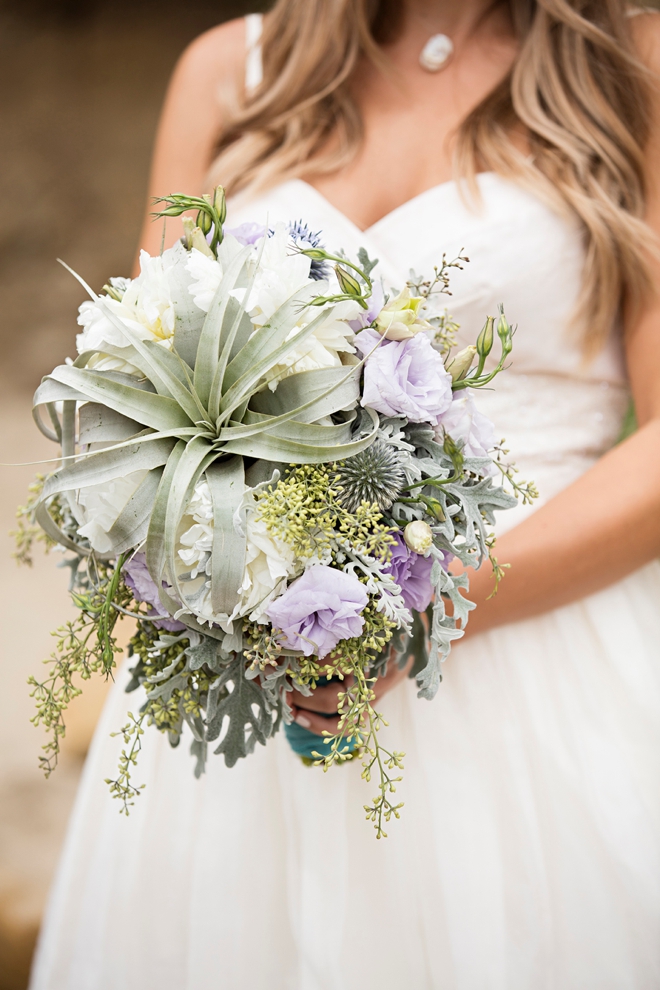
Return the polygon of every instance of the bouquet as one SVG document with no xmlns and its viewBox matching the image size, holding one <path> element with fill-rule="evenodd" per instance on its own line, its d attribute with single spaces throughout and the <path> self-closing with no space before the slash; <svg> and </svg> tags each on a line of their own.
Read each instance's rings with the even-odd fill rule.
<svg viewBox="0 0 660 990">
<path fill-rule="evenodd" d="M 67 704 L 94 672 L 111 677 L 118 651 L 115 623 L 127 615 L 138 623 L 128 649 L 135 662 L 128 690 L 143 689 L 143 704 L 120 730 L 125 742 L 116 779 L 107 782 L 126 812 L 140 791 L 130 778 L 146 726 L 155 726 L 176 746 L 188 726 L 197 776 L 203 772 L 209 747 L 231 767 L 284 726 L 295 752 L 322 768 L 360 757 L 366 781 L 376 776 L 378 793 L 366 810 L 379 835 L 401 806 L 393 798 L 404 754 L 382 748 L 373 685 L 391 662 L 406 666 L 411 656 L 420 698 L 433 699 L 441 679 L 441 664 L 468 621 L 467 578 L 450 573 L 452 559 L 474 568 L 490 557 L 497 580 L 504 573 L 492 554 L 494 513 L 534 496 L 533 486 L 518 484 L 490 423 L 475 407 L 471 390 L 486 386 L 502 370 L 512 347 L 512 330 L 503 312 L 487 319 L 475 344 L 455 353 L 456 324 L 439 306 L 452 269 L 468 259 L 442 260 L 429 280 L 412 274 L 405 286 L 384 286 L 364 249 L 354 259 L 329 252 L 303 222 L 225 229 L 225 194 L 219 186 L 211 197 L 166 196 L 159 217 L 183 216 L 184 236 L 158 257 L 141 254 L 141 274 L 133 280 L 113 277 L 98 295 L 82 282 L 91 298 L 80 307 L 77 358 L 54 369 L 36 390 L 33 413 L 42 432 L 61 447 L 61 466 L 34 484 L 28 505 L 20 510 L 19 557 L 27 561 L 35 534 L 65 551 L 77 617 L 55 633 L 57 643 L 46 679 L 30 678 L 39 722 L 52 733 L 41 762 L 48 774 L 56 764 Z M 343 680 L 337 731 L 318 738 L 292 722 L 287 697 L 293 686 L 307 696 L 330 677 Z M 486 364 L 498 338 L 499 358 Z"/>
</svg>

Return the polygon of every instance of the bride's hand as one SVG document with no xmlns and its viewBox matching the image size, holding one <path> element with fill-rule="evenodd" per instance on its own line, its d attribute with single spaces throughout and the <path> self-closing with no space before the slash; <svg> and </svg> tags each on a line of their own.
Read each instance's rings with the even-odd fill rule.
<svg viewBox="0 0 660 990">
<path fill-rule="evenodd" d="M 353 677 L 348 677 L 341 681 L 333 682 L 326 686 L 316 688 L 308 698 L 295 689 L 287 697 L 292 708 L 294 720 L 301 726 L 318 735 L 322 735 L 324 731 L 336 733 L 338 723 L 338 695 L 346 691 L 347 686 L 353 683 Z M 386 675 L 377 679 L 373 687 L 377 700 L 407 677 L 413 662 L 412 656 L 402 670 L 391 660 Z"/>
</svg>

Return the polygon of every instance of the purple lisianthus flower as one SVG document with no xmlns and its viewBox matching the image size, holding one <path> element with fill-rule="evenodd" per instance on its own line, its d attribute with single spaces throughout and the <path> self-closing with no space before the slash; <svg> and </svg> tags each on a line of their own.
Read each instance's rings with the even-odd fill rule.
<svg viewBox="0 0 660 990">
<path fill-rule="evenodd" d="M 427 422 L 437 426 L 442 415 L 450 406 L 452 399 L 452 381 L 438 352 L 434 350 L 427 336 L 422 332 L 411 338 L 400 341 L 385 340 L 371 353 L 381 338 L 375 330 L 367 329 L 357 335 L 356 344 L 362 355 L 370 354 L 365 365 L 362 405 L 370 407 L 386 416 L 406 416 L 410 422 Z"/>
<path fill-rule="evenodd" d="M 266 226 L 252 222 L 246 222 L 235 228 L 225 228 L 225 233 L 232 235 L 242 246 L 252 245 L 262 238 L 266 232 Z"/>
<path fill-rule="evenodd" d="M 401 533 L 395 533 L 394 538 L 396 542 L 391 548 L 391 557 L 387 569 L 400 588 L 402 597 L 407 608 L 420 612 L 425 611 L 431 601 L 433 593 L 430 577 L 434 559 L 430 556 L 425 557 L 410 550 L 406 544 Z"/>
<path fill-rule="evenodd" d="M 441 417 L 438 426 L 438 434 L 445 432 L 456 441 L 464 441 L 463 453 L 468 457 L 489 457 L 489 452 L 496 444 L 495 430 L 492 422 L 478 410 L 472 396 L 466 390 L 459 392 L 455 395 L 451 404 Z M 487 473 L 494 473 L 495 468 L 486 469 Z"/>
<path fill-rule="evenodd" d="M 186 626 L 171 617 L 162 604 L 160 600 L 157 587 L 153 581 L 146 564 L 146 555 L 140 551 L 124 564 L 122 572 L 126 583 L 133 593 L 136 601 L 146 603 L 150 606 L 149 617 L 153 617 L 154 625 L 167 631 L 174 632 L 180 632 L 185 630 Z"/>
<path fill-rule="evenodd" d="M 368 307 L 367 311 L 361 310 L 357 318 L 349 322 L 349 326 L 357 333 L 361 330 L 371 325 L 378 316 L 384 305 L 384 291 L 382 283 L 379 279 L 373 285 L 372 295 L 367 299 Z"/>
<path fill-rule="evenodd" d="M 314 655 L 323 658 L 334 649 L 340 641 L 361 635 L 365 622 L 360 614 L 368 603 L 368 595 L 363 584 L 354 576 L 325 565 L 318 564 L 309 567 L 303 575 L 292 583 L 283 595 L 270 604 L 266 613 L 272 624 L 284 634 L 283 645 L 289 649 L 298 650 L 307 656 Z"/>
</svg>

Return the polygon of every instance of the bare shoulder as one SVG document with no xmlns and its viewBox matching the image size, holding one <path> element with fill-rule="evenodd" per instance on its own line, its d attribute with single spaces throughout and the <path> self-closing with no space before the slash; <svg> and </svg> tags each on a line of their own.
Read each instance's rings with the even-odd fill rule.
<svg viewBox="0 0 660 990">
<path fill-rule="evenodd" d="M 243 17 L 222 24 L 208 30 L 193 40 L 180 56 L 172 81 L 173 87 L 181 87 L 189 91 L 197 91 L 211 93 L 242 78 L 245 62 L 245 23 Z"/>
<path fill-rule="evenodd" d="M 166 195 L 177 189 L 184 189 L 195 195 L 206 191 L 207 171 L 216 153 L 217 144 L 226 120 L 243 89 L 246 51 L 244 19 L 239 19 L 225 23 L 206 32 L 190 43 L 179 59 L 168 87 L 157 133 L 149 186 L 149 200 Z M 157 253 L 160 246 L 158 230 L 147 219 L 140 244 L 152 253 Z M 168 236 L 175 240 L 180 231 L 173 226 Z"/>
</svg>

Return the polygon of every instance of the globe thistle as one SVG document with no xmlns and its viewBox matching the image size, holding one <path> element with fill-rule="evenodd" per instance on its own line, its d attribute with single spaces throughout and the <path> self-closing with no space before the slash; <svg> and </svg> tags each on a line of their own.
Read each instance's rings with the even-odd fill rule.
<svg viewBox="0 0 660 990">
<path fill-rule="evenodd" d="M 405 476 L 397 452 L 380 440 L 375 440 L 372 445 L 360 453 L 338 465 L 338 482 L 342 489 L 339 495 L 339 500 L 348 511 L 355 512 L 363 501 L 376 504 L 382 512 L 389 509 L 401 490 L 405 482 Z"/>
<path fill-rule="evenodd" d="M 304 222 L 301 220 L 289 223 L 288 232 L 290 237 L 296 246 L 301 249 L 318 248 L 324 249 L 320 239 L 321 231 L 313 233 Z M 322 260 L 312 259 L 310 270 L 310 277 L 315 280 L 320 280 L 327 279 L 330 275 L 330 268 L 326 261 Z"/>
</svg>

